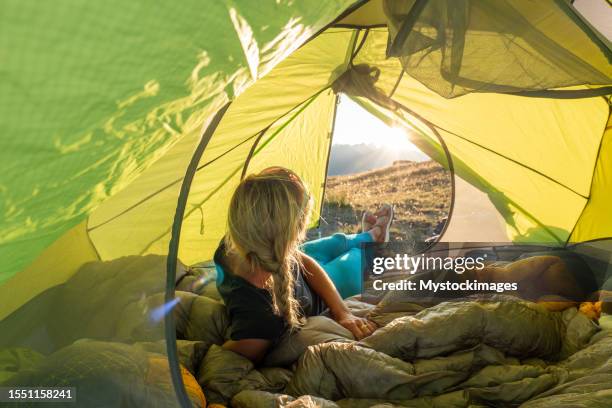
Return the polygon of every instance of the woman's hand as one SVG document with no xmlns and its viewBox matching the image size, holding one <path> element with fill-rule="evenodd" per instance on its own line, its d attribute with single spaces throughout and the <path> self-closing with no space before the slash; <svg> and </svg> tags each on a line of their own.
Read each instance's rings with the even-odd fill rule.
<svg viewBox="0 0 612 408">
<path fill-rule="evenodd" d="M 347 329 L 359 340 L 372 334 L 377 328 L 376 324 L 366 319 L 355 317 L 349 310 L 340 296 L 333 283 L 327 274 L 317 262 L 312 258 L 301 252 L 299 252 L 300 260 L 305 270 L 304 276 L 307 282 L 310 286 L 323 300 L 328 307 L 334 320 Z"/>
<path fill-rule="evenodd" d="M 377 325 L 373 322 L 367 319 L 357 317 L 350 313 L 346 313 L 335 319 L 337 322 L 348 330 L 354 335 L 357 340 L 360 340 L 370 335 L 377 329 Z"/>
</svg>

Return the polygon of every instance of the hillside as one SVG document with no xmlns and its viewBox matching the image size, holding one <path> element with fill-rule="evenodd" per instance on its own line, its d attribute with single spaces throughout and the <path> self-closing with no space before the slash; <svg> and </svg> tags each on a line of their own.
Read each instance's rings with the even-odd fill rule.
<svg viewBox="0 0 612 408">
<path fill-rule="evenodd" d="M 435 162 L 431 161 L 422 162 L 398 161 L 391 166 L 350 175 L 328 177 L 327 181 L 324 201 L 319 228 L 309 232 L 310 239 L 339 232 L 353 233 L 359 231 L 362 212 L 367 209 L 374 210 L 384 203 L 389 203 L 395 206 L 395 219 L 391 232 L 391 240 L 407 240 L 420 241 L 434 235 L 434 229 L 448 214 L 451 202 L 451 184 L 450 173 Z"/>
<path fill-rule="evenodd" d="M 331 149 L 328 172 L 329 176 L 345 175 L 364 172 L 385 167 L 398 160 L 408 160 L 416 162 L 420 162 L 430 160 L 427 156 L 419 151 L 399 147 L 379 146 L 372 144 L 356 144 L 352 145 L 344 144 L 333 144 Z"/>
</svg>

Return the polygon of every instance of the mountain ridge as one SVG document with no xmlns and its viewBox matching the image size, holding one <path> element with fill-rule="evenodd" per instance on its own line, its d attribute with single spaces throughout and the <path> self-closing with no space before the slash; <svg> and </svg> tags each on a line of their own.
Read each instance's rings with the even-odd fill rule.
<svg viewBox="0 0 612 408">
<path fill-rule="evenodd" d="M 328 175 L 333 176 L 344 175 L 367 171 L 392 165 L 393 162 L 400 160 L 406 160 L 414 162 L 421 162 L 429 160 L 427 156 L 419 151 L 408 149 L 398 149 L 386 146 L 382 146 L 362 143 L 353 145 L 347 144 L 336 144 L 332 145 L 329 161 Z"/>
</svg>

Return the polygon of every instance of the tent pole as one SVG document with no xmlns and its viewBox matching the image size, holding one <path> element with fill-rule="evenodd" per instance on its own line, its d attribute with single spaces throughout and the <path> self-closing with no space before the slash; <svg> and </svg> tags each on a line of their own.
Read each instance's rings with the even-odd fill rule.
<svg viewBox="0 0 612 408">
<path fill-rule="evenodd" d="M 443 237 L 451 221 L 454 209 L 456 189 L 455 176 L 455 171 L 452 156 L 444 139 L 437 129 L 434 124 L 417 114 L 403 105 L 398 103 L 397 105 L 403 110 L 419 119 L 423 124 L 427 126 L 436 137 L 445 153 L 448 162 L 448 166 L 451 176 L 451 201 L 447 219 L 442 230 L 438 236 L 438 239 L 425 249 L 424 252 L 436 245 Z"/>
<path fill-rule="evenodd" d="M 300 48 L 318 36 L 329 28 L 335 26 L 338 22 L 370 1 L 371 0 L 358 0 L 339 15 L 333 20 L 315 33 L 303 43 L 300 46 Z"/>
<path fill-rule="evenodd" d="M 247 170 L 251 160 L 254 154 L 259 143 L 263 137 L 274 123 L 276 123 L 276 120 L 269 125 L 261 131 L 260 131 L 251 148 L 244 163 L 241 175 L 240 180 L 243 180 L 246 175 Z"/>
<path fill-rule="evenodd" d="M 427 3 L 427 0 L 416 0 L 415 4 L 412 7 L 405 18 L 393 42 L 388 44 L 387 53 L 387 57 L 399 57 L 401 49 L 425 7 Z"/>
<path fill-rule="evenodd" d="M 318 213 L 319 215 L 317 222 L 317 229 L 320 225 L 320 223 L 325 197 L 326 187 L 332 146 L 335 127 L 338 106 L 340 102 L 340 95 L 336 94 L 334 98 L 334 109 L 331 124 L 331 128 L 328 134 L 329 141 L 327 153 L 327 157 L 326 164 L 324 172 L 324 179 L 322 187 L 321 201 Z"/>
<path fill-rule="evenodd" d="M 173 223 L 167 259 L 167 274 L 165 296 L 165 303 L 175 302 L 175 284 L 179 242 L 183 218 L 191 185 L 199 162 L 208 143 L 212 137 L 221 120 L 231 104 L 230 101 L 217 112 L 204 132 L 187 168 L 180 191 Z M 180 370 L 177 351 L 176 332 L 173 309 L 164 315 L 166 347 L 172 381 L 178 400 L 182 408 L 188 408 L 192 405 L 186 392 Z"/>
</svg>

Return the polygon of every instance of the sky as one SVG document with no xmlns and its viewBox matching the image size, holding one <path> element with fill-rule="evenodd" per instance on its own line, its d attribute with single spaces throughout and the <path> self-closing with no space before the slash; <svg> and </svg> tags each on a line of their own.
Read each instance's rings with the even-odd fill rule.
<svg viewBox="0 0 612 408">
<path fill-rule="evenodd" d="M 382 147 L 393 147 L 399 150 L 418 150 L 413 144 L 409 142 L 403 129 L 390 127 L 375 117 L 345 95 L 341 95 L 336 117 L 337 118 L 334 130 L 334 135 L 333 144 L 373 144 Z"/>
<path fill-rule="evenodd" d="M 334 145 L 349 144 L 373 144 L 377 146 L 400 151 L 418 151 L 418 148 L 408 141 L 404 130 L 397 128 L 390 128 L 347 97 L 342 94 L 336 117 L 333 142 Z M 604 0 L 575 0 L 574 7 L 597 29 L 609 39 L 612 39 L 612 7 Z"/>
</svg>

